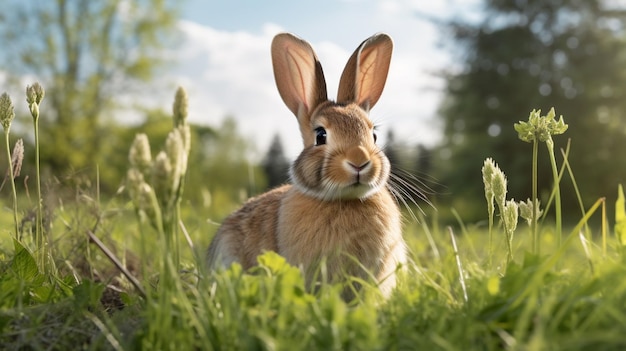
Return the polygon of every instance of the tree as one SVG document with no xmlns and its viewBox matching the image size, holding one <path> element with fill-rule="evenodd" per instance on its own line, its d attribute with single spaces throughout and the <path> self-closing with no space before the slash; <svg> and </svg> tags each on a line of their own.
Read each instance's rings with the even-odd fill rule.
<svg viewBox="0 0 626 351">
<path fill-rule="evenodd" d="M 163 0 L 144 0 L 134 1 L 112 0 L 93 1 L 89 0 L 56 0 L 52 1 L 11 1 L 3 7 L 0 17 L 0 37 L 3 43 L 3 49 L 0 55 L 0 70 L 4 70 L 11 80 L 21 82 L 24 76 L 33 76 L 45 86 L 46 94 L 41 111 L 41 139 L 44 146 L 41 151 L 42 163 L 57 171 L 66 171 L 70 168 L 82 168 L 97 161 L 106 145 L 114 111 L 134 88 L 146 87 L 138 84 L 151 78 L 163 62 L 157 54 L 173 30 L 177 17 L 176 2 Z"/>
<path fill-rule="evenodd" d="M 397 142 L 395 138 L 395 135 L 392 129 L 389 129 L 387 133 L 386 139 L 386 143 L 384 147 L 384 151 L 390 163 L 392 172 L 396 172 L 400 164 L 400 161 L 397 148 L 398 148 Z"/>
<path fill-rule="evenodd" d="M 267 178 L 268 188 L 273 188 L 285 183 L 288 179 L 288 173 L 290 164 L 285 155 L 281 139 L 279 135 L 275 134 L 268 150 L 261 164 Z"/>
<path fill-rule="evenodd" d="M 424 145 L 419 143 L 417 147 L 416 159 L 415 163 L 416 171 L 417 172 L 425 177 L 431 174 L 432 170 L 432 150 Z"/>
<path fill-rule="evenodd" d="M 570 127 L 566 135 L 555 138 L 557 148 L 564 147 L 569 136 L 572 140 L 570 162 L 587 203 L 600 197 L 613 194 L 626 173 L 626 160 L 614 157 L 626 149 L 626 121 L 622 115 L 626 108 L 626 10 L 604 1 L 572 0 L 538 0 L 484 0 L 485 17 L 480 23 L 456 21 L 445 24 L 456 47 L 461 47 L 460 61 L 464 64 L 460 70 L 447 72 L 445 95 L 440 111 L 444 124 L 444 144 L 438 149 L 437 175 L 449 189 L 457 206 L 482 217 L 482 206 L 477 205 L 482 196 L 481 166 L 485 157 L 493 157 L 508 175 L 510 197 L 525 199 L 530 195 L 531 147 L 518 139 L 512 124 L 528 118 L 529 111 L 539 108 L 546 112 L 553 106 Z M 545 194 L 552 186 L 544 147 L 540 164 L 540 188 Z M 564 202 L 576 209 L 576 200 L 572 197 Z"/>
<path fill-rule="evenodd" d="M 257 194 L 265 187 L 266 181 L 262 170 L 258 163 L 253 161 L 252 151 L 254 145 L 246 138 L 240 134 L 234 117 L 227 117 L 215 131 L 215 135 L 207 135 L 199 140 L 197 147 L 204 159 L 194 167 L 200 170 L 199 175 L 204 178 L 201 182 L 211 193 L 217 203 L 219 197 L 223 197 L 223 203 L 241 203 L 249 197 Z M 229 212 L 236 208 L 225 209 Z"/>
</svg>

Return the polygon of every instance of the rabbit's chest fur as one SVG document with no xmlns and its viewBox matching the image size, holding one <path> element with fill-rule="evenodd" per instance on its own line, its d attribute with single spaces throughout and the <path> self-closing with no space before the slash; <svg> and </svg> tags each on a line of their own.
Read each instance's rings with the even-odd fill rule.
<svg viewBox="0 0 626 351">
<path fill-rule="evenodd" d="M 331 279 L 339 278 L 345 273 L 366 278 L 367 274 L 372 274 L 378 279 L 391 274 L 398 264 L 406 260 L 405 246 L 401 234 L 401 222 L 399 210 L 391 195 L 386 191 L 382 191 L 365 200 L 322 201 L 305 195 L 292 188 L 283 197 L 278 215 L 277 236 L 277 251 L 286 258 L 288 262 L 302 267 L 307 276 L 313 275 L 321 260 L 325 261 L 327 271 Z"/>
</svg>

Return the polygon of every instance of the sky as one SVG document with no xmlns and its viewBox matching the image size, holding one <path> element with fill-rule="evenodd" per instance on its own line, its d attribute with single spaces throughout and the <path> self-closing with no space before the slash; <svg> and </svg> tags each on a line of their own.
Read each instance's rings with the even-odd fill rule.
<svg viewBox="0 0 626 351">
<path fill-rule="evenodd" d="M 379 128 L 382 144 L 388 130 L 392 129 L 398 142 L 409 145 L 435 145 L 441 138 L 441 126 L 436 117 L 436 110 L 441 100 L 442 80 L 433 74 L 442 69 L 455 68 L 450 52 L 440 48 L 442 37 L 439 30 L 421 15 L 444 19 L 456 16 L 471 16 L 479 13 L 479 0 L 443 0 L 435 1 L 413 0 L 321 0 L 308 2 L 288 0 L 269 1 L 247 0 L 187 0 L 183 6 L 179 26 L 182 36 L 174 58 L 177 63 L 167 74 L 166 78 L 185 88 L 189 95 L 189 118 L 193 122 L 217 127 L 227 115 L 236 118 L 241 133 L 257 146 L 254 157 L 262 157 L 275 133 L 279 133 L 288 157 L 295 158 L 302 146 L 296 119 L 282 102 L 275 85 L 270 57 L 270 46 L 273 36 L 280 32 L 291 32 L 311 43 L 323 67 L 328 86 L 329 98 L 335 99 L 340 74 L 349 56 L 363 40 L 378 32 L 385 32 L 394 39 L 394 52 L 385 89 L 378 103 L 370 112 L 370 117 Z"/>
</svg>

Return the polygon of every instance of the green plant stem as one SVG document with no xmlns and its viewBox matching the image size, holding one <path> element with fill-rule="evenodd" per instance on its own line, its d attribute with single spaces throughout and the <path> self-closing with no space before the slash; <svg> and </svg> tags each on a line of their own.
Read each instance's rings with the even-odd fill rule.
<svg viewBox="0 0 626 351">
<path fill-rule="evenodd" d="M 18 215 L 17 196 L 15 184 L 14 179 L 14 173 L 12 161 L 12 157 L 10 149 L 9 134 L 8 130 L 5 129 L 5 141 L 7 153 L 7 157 L 9 168 L 9 174 L 12 191 L 13 203 L 13 210 L 15 230 L 15 237 L 17 241 L 19 231 L 18 222 Z"/>
<path fill-rule="evenodd" d="M 34 117 L 33 120 L 35 143 L 35 155 L 36 177 L 37 199 L 37 209 L 36 232 L 36 242 L 37 248 L 40 253 L 39 258 L 39 263 L 41 268 L 45 268 L 45 264 L 44 261 L 47 250 L 44 250 L 43 229 L 43 201 L 41 193 L 40 166 L 39 141 L 39 137 L 38 118 Z"/>
<path fill-rule="evenodd" d="M 579 207 L 581 211 L 581 216 L 585 216 L 585 210 L 581 194 L 574 175 L 568 161 L 570 146 L 570 141 L 569 139 L 565 150 L 561 149 L 561 153 L 563 158 L 563 164 L 562 169 L 560 173 L 560 177 L 562 180 L 562 175 L 564 171 L 563 166 L 567 171 L 569 176 L 572 182 L 578 203 Z M 589 227 L 587 223 L 585 223 L 585 232 L 587 240 L 591 241 L 591 233 Z"/>
<path fill-rule="evenodd" d="M 537 213 L 537 178 L 538 148 L 538 142 L 536 139 L 533 141 L 532 164 L 532 210 L 531 231 L 533 252 L 536 256 L 540 254 L 540 245 L 538 235 L 537 220 L 538 222 Z"/>
<path fill-rule="evenodd" d="M 573 240 L 589 219 L 601 205 L 605 202 L 605 198 L 599 198 L 590 208 L 568 235 L 562 245 L 555 252 L 542 262 L 538 269 L 533 275 L 530 281 L 526 284 L 524 289 L 519 293 L 513 302 L 511 306 L 518 306 L 522 304 L 528 304 L 528 295 L 533 292 L 532 288 L 539 285 L 547 272 L 554 267 L 558 260 L 565 254 L 567 247 Z"/>
<path fill-rule="evenodd" d="M 494 216 L 494 212 L 492 204 L 488 204 L 489 208 L 488 207 L 489 221 L 488 228 L 489 248 L 488 257 L 489 263 L 489 267 L 492 267 L 493 259 L 493 228 Z"/>
<path fill-rule="evenodd" d="M 508 264 L 513 261 L 512 246 L 512 234 L 509 230 L 505 229 L 506 233 L 507 252 L 507 256 L 506 265 L 508 268 Z"/>
<path fill-rule="evenodd" d="M 562 239 L 562 218 L 561 209 L 560 186 L 560 181 L 558 169 L 556 163 L 554 152 L 554 144 L 551 137 L 546 140 L 546 144 L 549 153 L 552 171 L 555 184 L 555 203 L 556 225 L 556 232 L 558 239 L 558 244 L 560 248 Z"/>
</svg>

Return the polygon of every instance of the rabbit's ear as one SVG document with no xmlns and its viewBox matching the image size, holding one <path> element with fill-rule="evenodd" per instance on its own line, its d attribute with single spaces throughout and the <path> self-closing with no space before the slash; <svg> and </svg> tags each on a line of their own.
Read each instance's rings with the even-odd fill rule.
<svg viewBox="0 0 626 351">
<path fill-rule="evenodd" d="M 271 48 L 274 76 L 281 97 L 286 105 L 299 119 L 305 115 L 309 117 L 318 104 L 327 100 L 326 84 L 321 65 L 314 51 L 307 42 L 289 33 L 282 33 L 274 37 Z"/>
<path fill-rule="evenodd" d="M 348 61 L 340 79 L 337 101 L 340 103 L 349 103 L 354 102 L 358 104 L 367 111 L 375 105 L 382 93 L 386 81 L 392 53 L 393 45 L 392 39 L 387 34 L 376 34 L 363 42 L 355 51 Z"/>
</svg>

